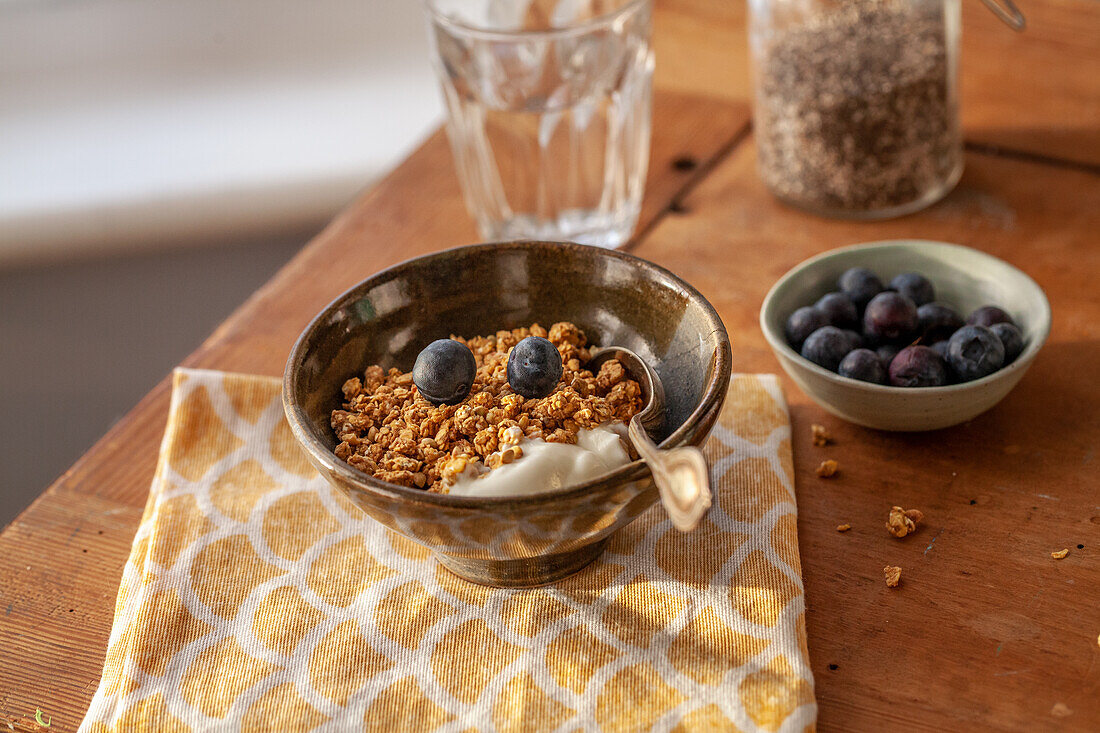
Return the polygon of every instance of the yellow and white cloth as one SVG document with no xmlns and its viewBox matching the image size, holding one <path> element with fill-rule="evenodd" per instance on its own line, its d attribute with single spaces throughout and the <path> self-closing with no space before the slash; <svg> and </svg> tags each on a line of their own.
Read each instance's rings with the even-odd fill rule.
<svg viewBox="0 0 1100 733">
<path fill-rule="evenodd" d="M 457 579 L 437 565 L 429 552 L 368 519 L 312 471 L 284 422 L 277 379 L 181 369 L 175 375 L 170 415 L 151 494 L 121 582 L 103 676 L 81 730 L 353 730 L 546 731 L 561 730 L 805 731 L 814 727 L 816 711 L 806 645 L 788 414 L 774 376 L 735 375 L 723 413 L 705 450 L 714 478 L 716 501 L 699 530 L 678 534 L 658 505 L 613 537 L 601 559 L 578 574 L 549 587 L 523 590 L 489 589 Z"/>
</svg>

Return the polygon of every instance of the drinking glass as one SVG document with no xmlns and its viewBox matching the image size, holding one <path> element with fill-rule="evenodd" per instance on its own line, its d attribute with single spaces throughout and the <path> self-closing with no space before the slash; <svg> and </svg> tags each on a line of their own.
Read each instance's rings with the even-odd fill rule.
<svg viewBox="0 0 1100 733">
<path fill-rule="evenodd" d="M 427 0 L 434 61 L 448 112 L 447 131 L 468 210 L 485 238 L 496 240 L 531 239 L 568 240 L 610 248 L 621 246 L 630 236 L 638 220 L 649 154 L 653 53 L 650 46 L 652 0 Z"/>
</svg>

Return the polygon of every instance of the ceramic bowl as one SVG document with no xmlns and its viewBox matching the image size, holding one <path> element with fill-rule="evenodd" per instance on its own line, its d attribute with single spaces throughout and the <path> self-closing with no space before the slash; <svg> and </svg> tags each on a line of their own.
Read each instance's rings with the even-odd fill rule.
<svg viewBox="0 0 1100 733">
<path fill-rule="evenodd" d="M 528 586 L 548 583 L 576 571 L 596 557 L 611 534 L 637 517 L 658 499 L 646 464 L 636 461 L 602 477 L 558 492 L 514 497 L 473 497 L 436 494 L 382 482 L 334 457 L 335 437 L 329 425 L 331 411 L 340 406 L 342 382 L 373 364 L 409 370 L 421 348 L 433 340 L 453 334 L 472 336 L 528 325 L 569 320 L 581 327 L 595 345 L 622 345 L 635 351 L 659 373 L 666 391 L 667 411 L 660 443 L 666 447 L 701 444 L 713 426 L 725 398 L 731 370 L 730 346 L 725 328 L 711 305 L 693 288 L 665 269 L 624 253 L 571 244 L 543 242 L 520 242 L 462 247 L 407 261 L 373 276 L 337 298 L 310 323 L 293 347 L 284 374 L 283 401 L 289 424 L 317 470 L 367 514 L 394 531 L 431 549 L 444 566 L 470 581 L 499 586 Z"/>
<path fill-rule="evenodd" d="M 989 254 L 963 246 L 920 240 L 898 240 L 857 245 L 830 251 L 800 263 L 777 282 L 765 298 L 760 315 L 760 327 L 783 368 L 806 394 L 828 411 L 848 421 L 871 428 L 892 431 L 927 431 L 964 423 L 994 406 L 1015 386 L 1031 364 L 1048 336 L 1051 323 L 1050 306 L 1042 289 L 1022 271 Z M 784 335 L 785 319 L 798 307 L 813 304 L 821 295 L 836 290 L 837 279 L 848 267 L 868 267 L 886 282 L 902 272 L 920 272 L 936 287 L 936 299 L 957 309 L 964 317 L 981 305 L 994 304 L 1006 310 L 1021 328 L 1026 348 L 1013 363 L 980 380 L 942 387 L 908 388 L 878 385 L 844 378 L 805 359 L 789 346 Z"/>
</svg>

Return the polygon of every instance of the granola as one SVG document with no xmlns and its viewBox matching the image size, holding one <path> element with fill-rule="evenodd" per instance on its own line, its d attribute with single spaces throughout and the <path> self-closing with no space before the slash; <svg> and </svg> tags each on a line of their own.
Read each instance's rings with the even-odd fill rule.
<svg viewBox="0 0 1100 733">
<path fill-rule="evenodd" d="M 837 526 L 836 531 L 841 533 L 849 531 L 851 528 L 850 524 L 845 523 Z"/>
<path fill-rule="evenodd" d="M 816 476 L 823 478 L 827 478 L 831 477 L 837 473 L 839 466 L 836 460 L 826 459 L 820 463 L 820 464 L 815 470 Z"/>
<path fill-rule="evenodd" d="M 542 439 L 548 442 L 576 443 L 578 431 L 614 421 L 626 422 L 642 408 L 642 389 L 617 360 L 606 361 L 595 375 L 585 367 L 591 356 L 586 334 L 571 322 L 558 322 L 547 329 L 537 325 L 469 339 L 450 337 L 472 349 L 478 369 L 467 399 L 456 405 L 433 405 L 418 394 L 409 372 L 372 366 L 344 383 L 342 408 L 332 412 L 331 425 L 339 441 L 333 452 L 337 457 L 380 480 L 440 493 L 465 473 L 475 473 L 480 465 L 492 470 L 522 457 L 522 439 Z M 563 376 L 554 391 L 546 397 L 527 400 L 509 387 L 506 370 L 509 350 L 527 335 L 549 339 L 562 356 Z"/>
<path fill-rule="evenodd" d="M 1058 551 L 1052 551 L 1051 555 L 1053 559 L 1064 559 L 1069 553 L 1069 548 Z"/>
<path fill-rule="evenodd" d="M 887 587 L 893 588 L 899 586 L 902 570 L 900 567 L 887 565 L 883 570 Z"/>
<path fill-rule="evenodd" d="M 886 525 L 889 532 L 895 537 L 902 538 L 916 530 L 916 525 L 922 521 L 924 517 L 923 513 L 919 510 L 915 509 L 906 510 L 899 506 L 895 506 L 891 508 Z"/>
<path fill-rule="evenodd" d="M 812 444 L 815 446 L 827 446 L 832 440 L 831 436 L 823 425 L 817 424 L 811 424 L 812 440 Z"/>
</svg>

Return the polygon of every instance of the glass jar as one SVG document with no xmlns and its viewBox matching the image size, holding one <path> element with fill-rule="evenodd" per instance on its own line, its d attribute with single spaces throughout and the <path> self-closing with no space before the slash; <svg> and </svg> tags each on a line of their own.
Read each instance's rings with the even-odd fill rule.
<svg viewBox="0 0 1100 733">
<path fill-rule="evenodd" d="M 957 92 L 957 71 L 961 0 L 750 0 L 750 32 L 755 88 L 755 131 L 759 172 L 767 187 L 781 200 L 823 216 L 870 219 L 899 216 L 924 208 L 946 195 L 959 180 L 963 166 Z"/>
</svg>

